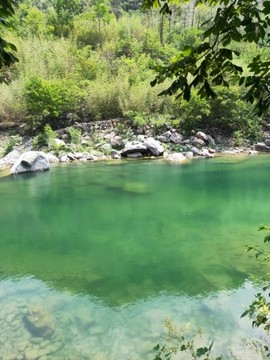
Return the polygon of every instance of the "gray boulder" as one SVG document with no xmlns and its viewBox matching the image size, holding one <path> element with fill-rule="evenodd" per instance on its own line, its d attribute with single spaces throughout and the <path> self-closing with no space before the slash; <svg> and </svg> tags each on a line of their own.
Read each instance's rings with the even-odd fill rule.
<svg viewBox="0 0 270 360">
<path fill-rule="evenodd" d="M 67 155 L 64 155 L 60 156 L 60 162 L 69 162 L 70 160 Z"/>
<path fill-rule="evenodd" d="M 15 174 L 29 172 L 33 172 L 40 171 L 49 170 L 50 166 L 50 165 L 45 153 L 37 151 L 29 151 L 24 153 L 23 153 L 16 162 L 15 162 L 10 171 L 11 174 Z"/>
<path fill-rule="evenodd" d="M 72 161 L 76 160 L 75 154 L 73 153 L 68 153 L 67 156 L 68 159 Z"/>
<path fill-rule="evenodd" d="M 194 147 L 200 148 L 204 146 L 205 144 L 204 140 L 203 140 L 199 138 L 195 137 L 196 138 L 192 138 L 191 142 Z"/>
<path fill-rule="evenodd" d="M 183 140 L 182 143 L 184 145 L 189 145 L 191 143 L 190 139 L 185 139 L 187 140 Z"/>
<path fill-rule="evenodd" d="M 158 135 L 160 136 L 156 136 L 156 139 L 161 142 L 166 143 L 170 142 L 170 139 L 167 137 L 163 135 Z"/>
<path fill-rule="evenodd" d="M 160 136 L 162 136 L 166 137 L 168 139 L 171 137 L 172 133 L 170 130 L 168 131 L 167 131 Z"/>
<path fill-rule="evenodd" d="M 185 152 L 184 154 L 186 158 L 191 159 L 192 159 L 194 155 L 192 151 L 187 151 L 189 152 Z"/>
<path fill-rule="evenodd" d="M 76 160 L 79 160 L 83 158 L 84 154 L 81 152 L 76 152 L 73 154 Z"/>
<path fill-rule="evenodd" d="M 116 133 L 113 131 L 109 133 L 104 136 L 104 139 L 109 140 L 116 136 Z"/>
<path fill-rule="evenodd" d="M 170 137 L 170 141 L 175 144 L 179 144 L 182 143 L 183 137 L 182 135 L 176 132 L 172 132 L 171 136 Z"/>
<path fill-rule="evenodd" d="M 99 149 L 100 149 L 100 150 L 103 154 L 107 155 L 111 153 L 112 148 L 111 144 L 107 143 L 106 143 L 102 145 L 101 145 Z"/>
<path fill-rule="evenodd" d="M 259 144 L 258 142 L 255 146 L 255 150 L 257 151 L 266 152 L 270 152 L 270 146 L 267 146 L 265 143 L 261 142 Z"/>
<path fill-rule="evenodd" d="M 195 147 L 193 147 L 190 149 L 191 151 L 194 155 L 198 155 L 200 151 L 197 147 L 193 146 Z"/>
<path fill-rule="evenodd" d="M 144 144 L 151 153 L 155 156 L 159 156 L 163 154 L 164 150 L 163 146 L 157 141 L 154 138 L 150 137 L 144 141 Z"/>
<path fill-rule="evenodd" d="M 59 161 L 59 160 L 55 155 L 48 153 L 47 152 L 46 157 L 50 164 L 51 163 L 58 163 Z"/>
<path fill-rule="evenodd" d="M 124 147 L 124 145 L 125 145 L 123 140 L 121 136 L 115 136 L 110 139 L 110 144 L 113 148 L 118 149 L 120 149 Z"/>
<path fill-rule="evenodd" d="M 216 144 L 215 145 L 215 140 L 209 135 L 207 135 L 207 139 L 208 145 L 213 146 L 213 148 Z"/>
<path fill-rule="evenodd" d="M 115 160 L 120 159 L 121 159 L 121 155 L 118 151 L 113 149 L 111 152 L 111 158 L 113 159 L 117 159 Z"/>
<path fill-rule="evenodd" d="M 208 137 L 204 132 L 200 131 L 196 133 L 196 138 L 203 140 L 204 142 L 208 142 Z"/>
<path fill-rule="evenodd" d="M 265 145 L 270 146 L 270 138 L 268 138 L 264 141 Z"/>
<path fill-rule="evenodd" d="M 140 142 L 144 142 L 145 138 L 145 136 L 141 134 L 137 135 L 137 141 Z"/>
<path fill-rule="evenodd" d="M 140 143 L 135 144 L 127 143 L 125 147 L 121 152 L 121 156 L 125 157 L 129 155 L 127 154 L 137 153 L 141 153 L 142 155 L 147 153 L 148 151 L 147 147 L 144 144 Z"/>
<path fill-rule="evenodd" d="M 20 152 L 17 150 L 13 150 L 0 160 L 0 167 L 6 167 L 14 164 L 16 160 L 20 157 Z"/>
<path fill-rule="evenodd" d="M 90 161 L 95 160 L 97 160 L 97 157 L 90 153 L 87 153 L 86 156 L 86 160 Z"/>
</svg>

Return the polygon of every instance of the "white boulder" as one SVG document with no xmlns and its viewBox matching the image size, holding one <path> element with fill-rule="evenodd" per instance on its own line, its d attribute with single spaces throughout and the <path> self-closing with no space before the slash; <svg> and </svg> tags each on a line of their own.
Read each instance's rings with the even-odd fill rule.
<svg viewBox="0 0 270 360">
<path fill-rule="evenodd" d="M 164 147 L 157 141 L 152 137 L 148 137 L 150 138 L 145 139 L 144 144 L 148 149 L 154 156 L 158 156 L 162 155 L 164 151 Z"/>
<path fill-rule="evenodd" d="M 23 153 L 16 162 L 15 162 L 10 171 L 11 174 L 16 174 L 28 172 L 33 172 L 40 171 L 49 170 L 50 166 L 50 165 L 45 153 L 38 151 L 29 151 L 24 153 Z"/>
</svg>

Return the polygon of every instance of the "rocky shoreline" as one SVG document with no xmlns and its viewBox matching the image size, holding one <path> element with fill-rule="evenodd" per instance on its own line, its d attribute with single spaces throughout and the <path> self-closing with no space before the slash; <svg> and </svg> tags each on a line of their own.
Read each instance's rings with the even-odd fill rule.
<svg viewBox="0 0 270 360">
<path fill-rule="evenodd" d="M 255 145 L 243 146 L 233 146 L 230 140 L 219 137 L 215 139 L 210 135 L 201 131 L 195 132 L 190 136 L 186 136 L 175 129 L 171 128 L 156 129 L 152 126 L 137 128 L 119 120 L 110 120 L 91 123 L 77 123 L 73 126 L 54 131 L 46 140 L 47 144 L 41 144 L 37 141 L 38 137 L 32 137 L 20 135 L 12 135 L 7 132 L 0 133 L 0 163 L 0 170 L 11 168 L 11 174 L 30 171 L 37 171 L 50 169 L 50 164 L 62 163 L 85 162 L 103 160 L 138 159 L 143 158 L 159 158 L 169 161 L 181 163 L 188 161 L 193 158 L 211 158 L 224 155 L 247 154 L 255 154 L 259 152 L 270 152 L 270 139 L 266 133 L 266 140 Z"/>
</svg>

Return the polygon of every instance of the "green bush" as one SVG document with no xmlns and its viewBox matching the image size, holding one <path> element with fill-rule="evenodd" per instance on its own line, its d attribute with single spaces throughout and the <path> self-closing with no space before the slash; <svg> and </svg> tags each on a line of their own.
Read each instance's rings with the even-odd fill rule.
<svg viewBox="0 0 270 360">
<path fill-rule="evenodd" d="M 69 133 L 71 143 L 78 144 L 80 143 L 81 134 L 81 130 L 79 129 L 77 129 L 72 127 L 68 129 L 68 135 Z"/>
<path fill-rule="evenodd" d="M 4 151 L 4 154 L 3 155 L 5 156 L 13 150 L 14 146 L 16 143 L 16 139 L 11 139 L 7 145 Z"/>
<path fill-rule="evenodd" d="M 241 89 L 235 85 L 229 88 L 219 86 L 215 89 L 217 93 L 217 98 L 213 100 L 201 99 L 195 92 L 192 96 L 189 102 L 182 100 L 175 103 L 172 111 L 178 120 L 178 123 L 181 128 L 189 132 L 192 130 L 203 130 L 214 134 L 218 134 L 232 136 L 236 133 L 236 137 L 240 138 L 242 137 L 255 142 L 260 136 L 260 125 L 258 117 L 253 114 L 251 105 L 241 99 Z"/>
<path fill-rule="evenodd" d="M 53 127 L 57 128 L 59 124 L 58 125 L 57 120 L 61 116 L 65 115 L 68 112 L 76 110 L 79 103 L 83 95 L 78 86 L 67 81 L 55 80 L 47 80 L 33 76 L 26 84 L 25 89 L 25 99 L 28 112 L 28 120 L 30 121 L 32 128 L 38 128 L 45 122 L 50 123 Z"/>
<path fill-rule="evenodd" d="M 43 131 L 42 131 L 34 138 L 33 142 L 33 146 L 37 148 L 45 146 L 49 146 L 48 145 L 53 143 L 53 141 L 55 138 L 55 134 L 50 125 L 48 123 L 46 126 L 45 124 Z"/>
</svg>

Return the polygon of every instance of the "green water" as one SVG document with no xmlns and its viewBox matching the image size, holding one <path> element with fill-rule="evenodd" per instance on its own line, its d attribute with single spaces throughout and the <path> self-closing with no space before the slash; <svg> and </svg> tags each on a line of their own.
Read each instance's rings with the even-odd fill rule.
<svg viewBox="0 0 270 360">
<path fill-rule="evenodd" d="M 269 185 L 270 159 L 267 155 L 235 161 L 221 159 L 194 161 L 185 165 L 173 165 L 158 161 L 94 163 L 88 165 L 56 167 L 45 173 L 0 178 L 0 302 L 2 309 L 2 324 L 0 310 L 0 347 L 1 343 L 1 323 L 6 343 L 7 334 L 13 338 L 25 336 L 24 344 L 31 341 L 21 319 L 19 310 L 15 319 L 16 327 L 5 322 L 6 314 L 27 305 L 42 305 L 56 318 L 60 348 L 47 357 L 54 359 L 121 359 L 152 359 L 151 350 L 164 331 L 162 324 L 165 316 L 172 317 L 178 325 L 190 322 L 207 329 L 210 335 L 220 333 L 220 348 L 230 346 L 238 348 L 240 337 L 249 335 L 249 322 L 238 319 L 244 307 L 252 299 L 253 287 L 246 279 L 250 273 L 261 271 L 251 255 L 245 253 L 244 248 L 246 244 L 260 243 L 263 234 L 257 232 L 258 224 L 269 223 L 270 203 L 270 189 Z M 20 351 L 13 343 L 4 347 L 3 354 L 14 351 L 23 354 L 31 345 Z M 87 325 L 82 319 L 91 317 Z"/>
</svg>

